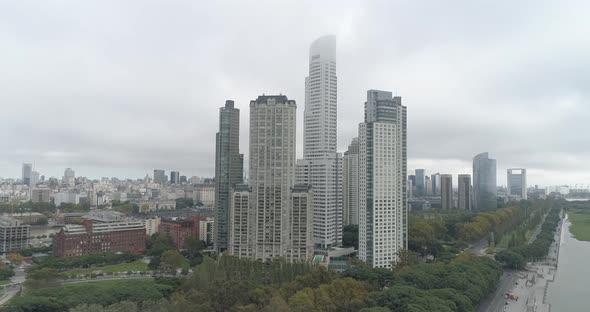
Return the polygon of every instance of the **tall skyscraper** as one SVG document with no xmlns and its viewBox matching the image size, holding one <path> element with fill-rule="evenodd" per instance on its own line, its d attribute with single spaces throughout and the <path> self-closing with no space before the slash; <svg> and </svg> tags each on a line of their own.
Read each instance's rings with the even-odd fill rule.
<svg viewBox="0 0 590 312">
<path fill-rule="evenodd" d="M 467 174 L 458 174 L 458 209 L 471 211 L 472 209 L 471 175 Z"/>
<path fill-rule="evenodd" d="M 474 208 L 480 210 L 492 210 L 497 208 L 497 191 L 496 168 L 496 160 L 490 158 L 487 152 L 476 155 L 473 160 L 473 200 Z"/>
<path fill-rule="evenodd" d="M 358 137 L 353 139 L 343 157 L 342 174 L 343 210 L 343 224 L 346 225 L 353 224 L 358 225 L 358 183 L 359 177 L 358 166 L 359 148 Z"/>
<path fill-rule="evenodd" d="M 23 164 L 22 167 L 22 183 L 26 185 L 31 186 L 32 165 L 33 164 Z"/>
<path fill-rule="evenodd" d="M 239 120 L 240 110 L 234 107 L 234 101 L 227 100 L 224 107 L 220 107 L 219 120 L 219 131 L 216 135 L 216 151 L 215 172 L 216 176 L 215 183 L 215 197 L 216 213 L 214 227 L 214 235 L 215 249 L 222 252 L 228 248 L 229 233 L 231 224 L 229 219 L 230 217 L 231 202 L 230 193 L 232 187 L 243 182 L 243 156 L 239 152 Z"/>
<path fill-rule="evenodd" d="M 171 171 L 170 174 L 170 183 L 173 184 L 180 184 L 180 175 L 178 171 Z"/>
<path fill-rule="evenodd" d="M 69 186 L 75 186 L 75 172 L 74 170 L 70 168 L 66 168 L 64 172 L 63 181 L 63 183 Z"/>
<path fill-rule="evenodd" d="M 516 196 L 520 199 L 526 200 L 527 198 L 526 173 L 526 169 L 522 168 L 512 168 L 507 170 L 507 175 L 508 195 Z"/>
<path fill-rule="evenodd" d="M 415 169 L 415 178 L 416 196 L 424 196 L 426 192 L 426 184 L 425 173 L 425 169 Z"/>
<path fill-rule="evenodd" d="M 319 38 L 311 44 L 309 56 L 309 75 L 305 80 L 305 102 L 303 139 L 304 143 L 303 160 L 297 161 L 297 183 L 312 185 L 314 205 L 314 238 L 316 246 L 323 249 L 341 245 L 342 227 L 342 157 L 337 152 L 337 87 L 336 64 L 336 37 L 331 35 Z"/>
<path fill-rule="evenodd" d="M 407 248 L 407 216 L 408 212 L 407 193 L 407 114 L 406 107 L 401 105 L 401 97 L 392 97 L 392 92 L 373 90 L 368 90 L 367 95 L 367 101 L 365 105 L 365 121 L 359 125 L 359 258 L 364 261 L 372 267 L 391 268 L 398 259 L 398 254 L 400 250 Z"/>
<path fill-rule="evenodd" d="M 441 208 L 444 209 L 452 209 L 454 208 L 453 199 L 453 194 L 452 175 L 450 174 L 442 174 L 440 175 L 441 181 Z"/>
<path fill-rule="evenodd" d="M 441 194 L 441 180 L 440 173 L 436 173 L 431 175 L 432 191 L 433 195 L 436 196 L 440 196 Z"/>
<path fill-rule="evenodd" d="M 254 221 L 251 228 L 252 238 L 252 253 L 254 258 L 265 260 L 277 257 L 285 257 L 292 252 L 291 247 L 290 219 L 291 211 L 291 190 L 295 184 L 296 122 L 296 103 L 283 95 L 273 96 L 262 95 L 250 103 L 250 139 L 249 183 L 252 190 L 250 195 L 249 216 Z"/>
<path fill-rule="evenodd" d="M 166 170 L 156 169 L 154 170 L 153 179 L 154 183 L 161 184 L 165 184 L 167 181 L 167 177 L 165 171 Z"/>
</svg>

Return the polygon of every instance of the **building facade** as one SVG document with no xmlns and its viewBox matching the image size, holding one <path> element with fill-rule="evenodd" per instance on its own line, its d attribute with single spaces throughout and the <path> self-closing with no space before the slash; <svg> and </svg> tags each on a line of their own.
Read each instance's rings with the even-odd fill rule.
<svg viewBox="0 0 590 312">
<path fill-rule="evenodd" d="M 451 174 L 442 174 L 440 175 L 441 179 L 441 208 L 444 209 L 453 209 L 454 207 L 453 194 L 453 185 L 452 183 L 453 179 Z"/>
<path fill-rule="evenodd" d="M 348 150 L 344 153 L 342 169 L 343 211 L 343 225 L 358 225 L 359 220 L 358 211 L 358 192 L 359 170 L 358 166 L 359 148 L 358 138 L 353 138 L 351 144 L 348 146 Z"/>
<path fill-rule="evenodd" d="M 31 191 L 31 201 L 34 203 L 48 203 L 52 200 L 51 199 L 52 190 L 46 187 L 41 187 L 37 188 L 33 188 Z"/>
<path fill-rule="evenodd" d="M 200 230 L 200 221 L 205 221 L 207 217 L 198 216 L 194 216 L 189 218 L 180 218 L 162 219 L 160 223 L 158 232 L 162 235 L 170 237 L 174 246 L 178 249 L 184 249 L 186 240 L 189 237 L 199 238 Z"/>
<path fill-rule="evenodd" d="M 415 196 L 421 197 L 426 195 L 426 178 L 425 169 L 415 169 L 415 188 L 416 188 L 415 192 Z"/>
<path fill-rule="evenodd" d="M 313 228 L 313 192 L 311 186 L 296 184 L 291 191 L 291 206 L 289 219 L 290 225 L 290 236 L 289 240 L 291 245 L 287 254 L 288 261 L 306 261 L 312 258 L 314 251 Z"/>
<path fill-rule="evenodd" d="M 275 96 L 266 96 L 262 95 L 250 103 L 250 153 L 249 180 L 252 191 L 250 198 L 250 208 L 253 213 L 252 217 L 254 221 L 253 234 L 253 255 L 255 259 L 268 260 L 273 258 L 286 256 L 289 250 L 289 228 L 290 192 L 295 180 L 296 108 L 296 103 L 283 95 Z"/>
<path fill-rule="evenodd" d="M 253 219 L 254 213 L 250 208 L 250 204 L 251 188 L 247 185 L 241 184 L 235 186 L 232 190 L 230 203 L 232 208 L 230 211 L 230 215 L 231 229 L 228 249 L 230 254 L 243 258 L 253 258 L 254 242 L 254 234 L 255 220 Z M 252 212 L 252 218 L 250 216 Z"/>
<path fill-rule="evenodd" d="M 336 36 L 328 35 L 315 40 L 311 45 L 309 53 L 309 74 L 305 81 L 305 101 L 303 139 L 303 160 L 298 161 L 297 184 L 311 184 L 314 194 L 314 238 L 316 247 L 324 249 L 341 245 L 342 227 L 343 220 L 342 211 L 342 160 L 341 155 L 337 153 L 337 87 L 336 64 Z"/>
<path fill-rule="evenodd" d="M 123 218 L 120 216 L 115 216 L 110 212 L 103 213 L 92 213 L 86 216 L 81 225 L 79 224 L 67 224 L 53 237 L 53 255 L 58 257 L 79 256 L 91 254 L 123 252 L 141 252 L 145 250 L 146 234 L 145 228 L 142 221 Z"/>
<path fill-rule="evenodd" d="M 365 105 L 365 121 L 359 125 L 359 258 L 372 267 L 391 268 L 398 260 L 398 253 L 403 249 L 407 248 L 407 216 L 408 212 L 407 189 L 407 116 L 406 107 L 402 106 L 400 97 L 393 97 L 391 92 L 375 90 L 368 90 L 367 95 L 367 101 Z"/>
<path fill-rule="evenodd" d="M 527 198 L 526 170 L 527 169 L 521 168 L 512 168 L 507 170 L 507 175 L 508 195 L 516 197 L 518 199 L 526 200 Z"/>
<path fill-rule="evenodd" d="M 490 158 L 487 152 L 476 155 L 473 160 L 473 205 L 476 210 L 491 210 L 496 209 L 498 205 L 497 200 L 497 190 L 496 167 L 496 160 Z"/>
<path fill-rule="evenodd" d="M 22 223 L 22 221 L 6 216 L 0 216 L 0 252 L 7 253 L 12 251 L 16 251 L 28 248 L 29 243 L 30 231 L 30 225 L 26 225 Z"/>
<path fill-rule="evenodd" d="M 153 175 L 153 179 L 154 183 L 159 184 L 165 184 L 167 181 L 167 177 L 165 171 L 166 170 L 156 169 L 155 168 Z"/>
<path fill-rule="evenodd" d="M 146 233 L 146 235 L 150 236 L 158 232 L 159 230 L 159 226 L 161 222 L 161 218 L 156 216 L 154 217 L 149 217 L 145 219 L 144 220 L 144 225 Z"/>
<path fill-rule="evenodd" d="M 458 174 L 458 209 L 472 211 L 472 194 L 471 179 L 471 175 L 467 174 Z"/>
<path fill-rule="evenodd" d="M 31 182 L 32 170 L 32 164 L 23 164 L 22 167 L 22 182 L 23 184 L 28 186 L 32 186 Z"/>
<path fill-rule="evenodd" d="M 180 184 L 180 173 L 177 171 L 171 171 L 170 174 L 170 183 L 173 184 Z"/>
<path fill-rule="evenodd" d="M 231 230 L 230 217 L 230 194 L 232 186 L 242 183 L 243 177 L 243 156 L 239 152 L 239 124 L 240 111 L 234 107 L 234 101 L 227 100 L 224 107 L 220 107 L 219 122 L 219 131 L 216 135 L 215 188 L 215 200 L 214 200 L 216 211 L 214 238 L 215 244 L 215 249 L 222 252 L 228 249 L 229 235 Z"/>
</svg>

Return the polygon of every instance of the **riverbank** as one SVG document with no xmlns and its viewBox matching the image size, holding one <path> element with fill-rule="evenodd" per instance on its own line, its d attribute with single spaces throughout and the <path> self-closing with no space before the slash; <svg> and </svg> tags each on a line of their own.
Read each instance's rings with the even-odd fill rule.
<svg viewBox="0 0 590 312">
<path fill-rule="evenodd" d="M 555 232 L 554 241 L 550 247 L 547 257 L 540 261 L 527 264 L 526 269 L 518 272 L 518 278 L 511 290 L 518 300 L 507 300 L 503 311 L 512 312 L 528 311 L 537 312 L 551 312 L 551 304 L 548 302 L 547 297 L 549 287 L 554 280 L 557 272 L 559 257 L 559 251 L 563 230 L 567 220 L 561 220 Z"/>
<path fill-rule="evenodd" d="M 563 229 L 564 220 L 560 220 L 557 224 L 554 234 L 554 239 L 550 246 L 546 257 L 539 261 L 526 264 L 525 270 L 505 270 L 499 281 L 495 292 L 480 304 L 476 310 L 478 312 L 520 312 L 524 311 L 543 312 L 547 312 L 551 311 L 551 305 L 548 303 L 547 296 L 549 284 L 554 281 L 557 270 L 559 255 L 559 250 Z M 542 222 L 531 237 L 528 243 L 531 244 L 539 233 L 544 222 Z M 506 299 L 506 293 L 512 293 L 514 300 Z"/>
</svg>

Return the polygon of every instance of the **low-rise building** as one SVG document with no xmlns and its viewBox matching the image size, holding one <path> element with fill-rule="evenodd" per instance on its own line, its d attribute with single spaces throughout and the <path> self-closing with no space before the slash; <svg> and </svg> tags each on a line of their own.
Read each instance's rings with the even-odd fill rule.
<svg viewBox="0 0 590 312">
<path fill-rule="evenodd" d="M 42 187 L 38 188 L 33 188 L 31 191 L 31 201 L 34 203 L 49 203 L 51 200 L 51 189 L 50 189 L 46 187 Z"/>
<path fill-rule="evenodd" d="M 20 250 L 27 248 L 29 244 L 30 230 L 30 225 L 25 225 L 19 220 L 14 219 L 7 216 L 0 216 L 0 252 L 5 253 L 12 251 Z"/>
<path fill-rule="evenodd" d="M 53 254 L 58 257 L 77 256 L 110 252 L 142 252 L 145 248 L 146 234 L 143 222 L 125 217 L 121 214 L 110 211 L 97 211 L 89 213 L 85 216 L 81 225 L 77 224 L 67 224 L 53 237 Z"/>
<path fill-rule="evenodd" d="M 139 203 L 140 211 L 141 212 L 157 211 L 162 210 L 175 210 L 176 208 L 176 201 L 174 200 L 169 200 L 161 201 L 158 200 L 154 201 L 147 201 Z"/>
<path fill-rule="evenodd" d="M 185 240 L 189 237 L 199 238 L 200 230 L 200 221 L 206 221 L 206 217 L 200 217 L 196 216 L 189 218 L 184 218 L 162 219 L 159 228 L 159 232 L 161 235 L 165 235 L 171 238 L 172 242 L 177 249 L 184 249 Z"/>
<path fill-rule="evenodd" d="M 27 213 L 16 213 L 8 214 L 7 216 L 20 221 L 24 224 L 37 224 L 47 220 L 48 218 L 44 215 L 40 213 L 34 212 L 31 212 Z"/>
</svg>

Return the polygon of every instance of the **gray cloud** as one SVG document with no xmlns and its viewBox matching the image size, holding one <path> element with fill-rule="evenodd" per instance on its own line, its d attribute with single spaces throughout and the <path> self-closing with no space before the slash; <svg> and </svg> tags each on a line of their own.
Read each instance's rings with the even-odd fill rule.
<svg viewBox="0 0 590 312">
<path fill-rule="evenodd" d="M 431 172 L 470 172 L 472 155 L 488 150 L 498 161 L 500 183 L 506 166 L 529 167 L 530 183 L 590 183 L 590 162 L 588 87 L 590 80 L 589 44 L 585 37 L 589 25 L 584 14 L 590 5 L 583 1 L 560 3 L 550 1 L 514 2 L 364 1 L 214 1 L 84 1 L 44 2 L 15 1 L 0 3 L 0 141 L 0 177 L 19 176 L 21 162 L 35 162 L 40 173 L 61 176 L 64 167 L 74 167 L 79 175 L 94 176 L 140 177 L 154 168 L 177 169 L 188 175 L 213 175 L 215 134 L 218 121 L 218 109 L 226 99 L 234 99 L 241 110 L 241 150 L 248 153 L 248 102 L 259 94 L 282 93 L 297 101 L 299 154 L 301 150 L 304 80 L 307 70 L 307 53 L 311 40 L 330 32 L 338 36 L 339 120 L 339 149 L 344 150 L 361 122 L 367 88 L 389 89 L 401 95 L 409 111 L 410 167 L 424 167 Z"/>
</svg>

